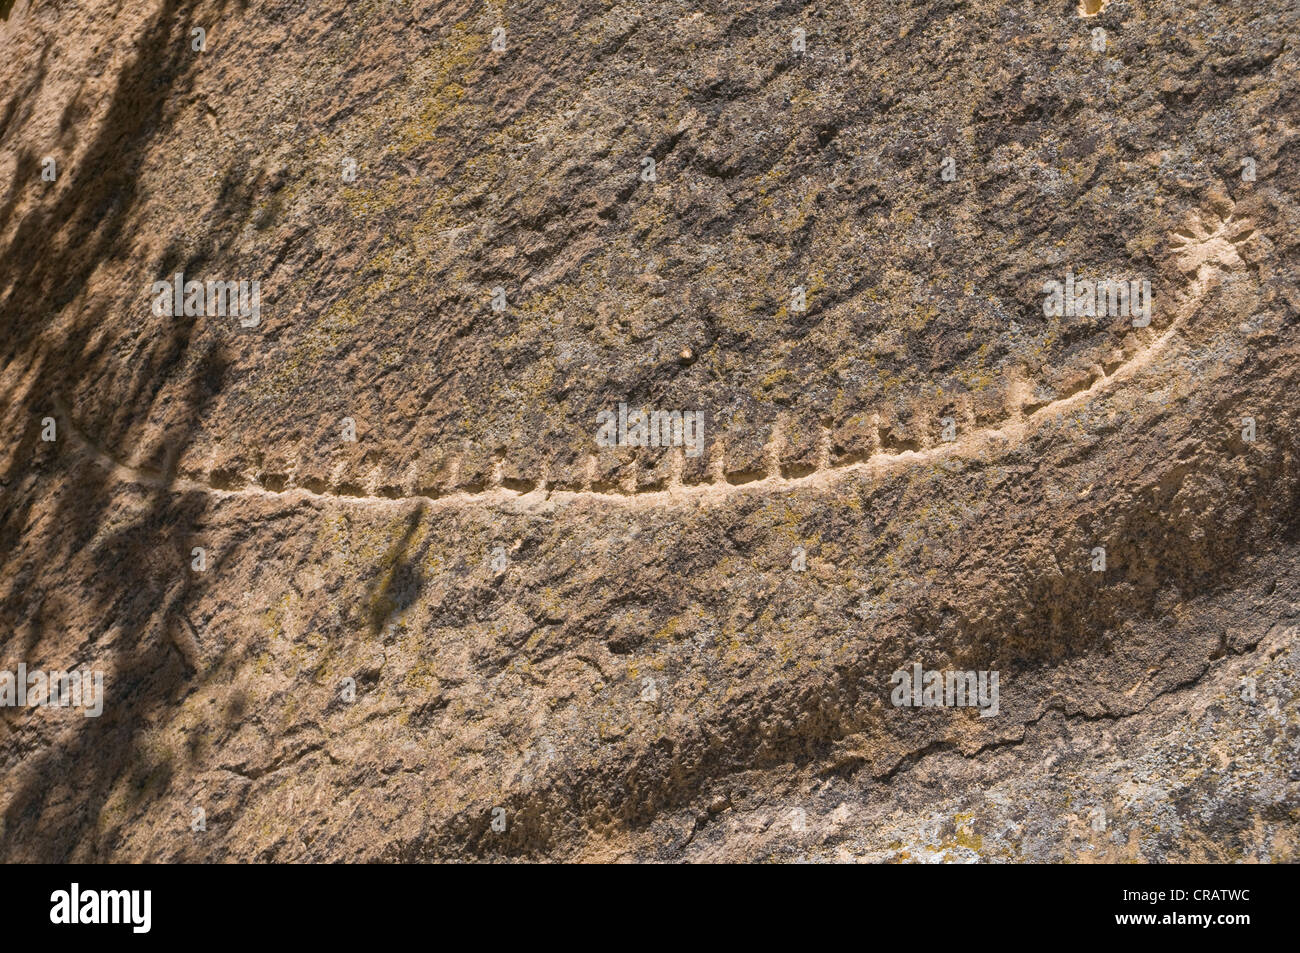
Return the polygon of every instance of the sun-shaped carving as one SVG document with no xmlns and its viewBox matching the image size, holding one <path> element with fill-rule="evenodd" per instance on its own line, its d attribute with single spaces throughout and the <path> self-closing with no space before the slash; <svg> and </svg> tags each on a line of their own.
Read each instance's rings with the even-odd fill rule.
<svg viewBox="0 0 1300 953">
<path fill-rule="evenodd" d="M 1187 223 L 1173 232 L 1171 247 L 1178 269 L 1202 288 L 1215 278 L 1218 272 L 1244 271 L 1247 266 L 1238 249 L 1255 234 L 1253 221 L 1245 218 L 1236 218 L 1229 212 L 1222 217 L 1213 212 L 1190 215 Z"/>
</svg>

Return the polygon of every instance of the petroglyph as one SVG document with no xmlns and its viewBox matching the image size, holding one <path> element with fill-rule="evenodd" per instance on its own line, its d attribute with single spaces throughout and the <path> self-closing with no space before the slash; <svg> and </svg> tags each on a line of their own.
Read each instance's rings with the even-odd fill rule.
<svg viewBox="0 0 1300 953">
<path fill-rule="evenodd" d="M 413 479 L 401 487 L 386 486 L 379 492 L 377 470 L 365 489 L 336 475 L 333 487 L 295 485 L 291 474 L 261 474 L 257 481 L 239 485 L 237 475 L 213 471 L 204 480 L 125 464 L 78 429 L 66 405 L 56 405 L 75 444 L 120 480 L 174 493 L 205 493 L 220 499 L 245 497 L 319 501 L 345 506 L 400 507 L 414 502 L 435 506 L 493 505 L 514 502 L 524 505 L 593 503 L 598 505 L 642 507 L 716 503 L 736 493 L 779 493 L 824 487 L 854 475 L 877 476 L 908 467 L 959 459 L 986 459 L 1006 452 L 1047 421 L 1115 389 L 1150 365 L 1180 332 L 1222 273 L 1246 269 L 1238 247 L 1255 233 L 1250 221 L 1207 214 L 1193 217 L 1171 235 L 1171 250 L 1180 271 L 1188 280 L 1163 331 L 1143 329 L 1134 332 L 1142 341 L 1130 357 L 1108 372 L 1098 367 L 1090 384 L 1033 408 L 1028 383 L 1021 381 L 1019 398 L 1011 401 L 1011 414 L 994 425 L 967 430 L 952 441 L 936 442 L 922 449 L 886 450 L 877 432 L 869 454 L 832 455 L 829 427 L 823 422 L 814 465 L 809 472 L 793 474 L 780 463 L 784 438 L 779 424 L 774 427 L 765 450 L 763 475 L 724 472 L 722 463 L 725 434 L 715 438 L 705 482 L 684 483 L 682 447 L 671 448 L 668 478 L 661 487 L 637 488 L 635 472 L 629 472 L 615 485 L 597 483 L 597 458 L 589 457 L 581 489 L 553 489 L 545 477 L 531 481 L 503 479 L 504 456 L 498 456 L 486 486 L 443 492 L 413 489 Z"/>
</svg>

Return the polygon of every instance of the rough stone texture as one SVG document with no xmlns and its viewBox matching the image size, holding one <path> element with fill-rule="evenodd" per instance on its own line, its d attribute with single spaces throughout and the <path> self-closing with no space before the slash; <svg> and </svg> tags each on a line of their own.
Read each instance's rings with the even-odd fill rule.
<svg viewBox="0 0 1300 953">
<path fill-rule="evenodd" d="M 544 3 L 16 1 L 0 25 L 0 394 L 10 438 L 0 446 L 0 667 L 102 668 L 108 685 L 102 718 L 59 709 L 0 710 L 0 860 L 325 860 L 346 859 L 1296 861 L 1300 810 L 1300 423 L 1300 288 L 1300 13 L 1289 3 L 872 0 L 814 5 Z M 1082 278 L 1149 278 L 1155 304 L 1150 328 L 1121 317 L 1046 317 L 1041 286 L 1070 270 Z M 597 447 L 595 414 L 618 404 L 705 412 L 707 451 Z M 916 661 L 931 669 L 998 670 L 1001 711 L 895 708 L 889 675 Z M 175 274 L 262 283 L 262 321 L 153 315 L 149 285 Z M 206 572 L 189 570 L 193 546 L 208 550 Z"/>
</svg>

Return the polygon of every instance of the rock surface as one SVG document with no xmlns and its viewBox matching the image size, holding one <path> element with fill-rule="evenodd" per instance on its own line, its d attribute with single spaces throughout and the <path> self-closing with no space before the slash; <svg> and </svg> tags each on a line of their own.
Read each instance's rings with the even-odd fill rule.
<svg viewBox="0 0 1300 953">
<path fill-rule="evenodd" d="M 1297 861 L 1300 814 L 1300 348 L 1300 11 L 1286 3 L 865 0 L 819 5 L 392 2 L 0 2 L 0 396 L 10 437 L 0 448 L 0 669 L 102 670 L 103 714 L 51 707 L 0 708 L 0 859 L 110 861 L 474 860 Z M 702 449 L 599 445 L 597 416 L 620 405 L 703 414 Z M 923 669 L 999 673 L 999 709 L 895 706 L 892 674 Z M 1151 314 L 1047 314 L 1044 283 L 1148 280 Z M 260 314 L 159 314 L 154 282 L 258 281 Z"/>
</svg>

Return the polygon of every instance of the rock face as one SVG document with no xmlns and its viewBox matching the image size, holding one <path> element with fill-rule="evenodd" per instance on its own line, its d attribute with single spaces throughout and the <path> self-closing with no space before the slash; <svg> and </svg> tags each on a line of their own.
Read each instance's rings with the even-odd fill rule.
<svg viewBox="0 0 1300 953">
<path fill-rule="evenodd" d="M 1260 0 L 860 0 L 819 5 L 565 3 L 16 0 L 0 3 L 0 391 L 9 439 L 0 444 L 0 670 L 0 819 L 0 860 L 117 861 L 469 860 L 1288 861 L 1300 860 L 1300 423 L 1300 83 L 1300 11 Z M 18 702 L 18 668 L 87 673 L 82 708 Z M 88 718 L 91 672 L 103 673 L 102 712 Z"/>
</svg>

